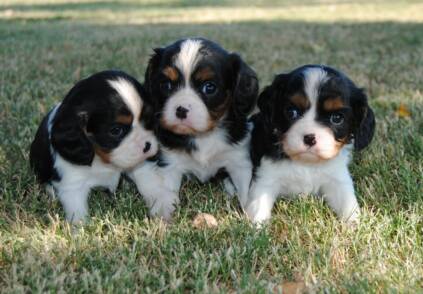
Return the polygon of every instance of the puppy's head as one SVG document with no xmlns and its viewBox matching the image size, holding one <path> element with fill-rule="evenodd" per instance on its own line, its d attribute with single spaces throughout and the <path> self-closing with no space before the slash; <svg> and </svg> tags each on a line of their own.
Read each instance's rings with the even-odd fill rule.
<svg viewBox="0 0 423 294">
<path fill-rule="evenodd" d="M 207 132 L 216 127 L 221 120 L 230 111 L 239 116 L 246 116 L 255 107 L 258 91 L 258 84 L 255 72 L 243 62 L 237 54 L 229 53 L 213 42 L 203 39 L 185 39 L 177 42 L 167 47 L 155 49 L 155 53 L 150 60 L 145 79 L 146 88 L 154 99 L 161 127 L 180 135 L 194 135 Z"/>
<path fill-rule="evenodd" d="M 51 141 L 54 149 L 67 160 L 73 163 L 83 165 L 90 165 L 95 155 L 99 156 L 103 162 L 111 164 L 123 169 L 131 168 L 157 152 L 157 143 L 150 128 L 152 112 L 152 107 L 146 96 L 142 87 L 134 78 L 122 72 L 116 71 L 105 71 L 93 75 L 77 83 L 69 92 L 60 106 L 53 121 L 51 133 Z"/>
<path fill-rule="evenodd" d="M 277 76 L 271 85 L 264 89 L 259 99 L 258 104 L 266 123 L 266 127 L 270 129 L 277 139 L 277 143 L 280 147 L 282 152 L 292 159 L 312 163 L 328 160 L 335 157 L 345 144 L 349 144 L 353 138 L 355 149 L 360 150 L 369 144 L 373 136 L 375 125 L 374 114 L 367 102 L 367 98 L 362 89 L 357 88 L 351 80 L 340 72 L 325 66 L 308 65 L 299 68 L 287 74 L 281 74 Z"/>
</svg>

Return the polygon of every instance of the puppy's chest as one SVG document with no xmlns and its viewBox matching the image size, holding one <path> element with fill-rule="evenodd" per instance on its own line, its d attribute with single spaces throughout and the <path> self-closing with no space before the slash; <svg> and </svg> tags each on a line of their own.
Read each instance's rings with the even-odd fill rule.
<svg viewBox="0 0 423 294">
<path fill-rule="evenodd" d="M 272 185 L 279 185 L 281 193 L 287 196 L 294 194 L 309 193 L 318 194 L 322 186 L 322 185 L 340 177 L 347 171 L 348 158 L 341 156 L 340 157 L 333 160 L 334 161 L 314 165 L 304 164 L 294 161 L 286 159 L 275 161 L 268 159 L 263 159 L 260 167 L 257 172 L 257 176 L 266 180 Z"/>
<path fill-rule="evenodd" d="M 209 177 L 214 176 L 219 169 L 226 166 L 230 161 L 236 157 L 240 150 L 235 146 L 228 143 L 220 133 L 209 136 L 195 139 L 195 144 L 197 148 L 191 152 L 182 152 L 171 150 L 167 150 L 167 155 L 173 165 L 184 172 L 182 173 L 191 173 L 198 177 L 201 180 L 207 180 Z"/>
</svg>

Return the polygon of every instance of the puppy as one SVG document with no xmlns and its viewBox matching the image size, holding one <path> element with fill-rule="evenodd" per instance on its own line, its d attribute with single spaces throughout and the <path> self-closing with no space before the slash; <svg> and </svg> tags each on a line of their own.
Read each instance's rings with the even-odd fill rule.
<svg viewBox="0 0 423 294">
<path fill-rule="evenodd" d="M 357 221 L 359 216 L 359 207 L 354 192 L 353 182 L 348 169 L 351 149 L 361 150 L 371 142 L 375 127 L 375 118 L 372 110 L 368 105 L 366 96 L 362 89 L 356 87 L 354 83 L 342 73 L 330 67 L 317 65 L 306 65 L 286 74 L 277 75 L 272 84 L 264 89 L 259 98 L 258 105 L 261 112 L 254 117 L 254 128 L 252 134 L 251 154 L 254 167 L 254 174 L 249 194 L 249 202 L 246 212 L 253 222 L 260 223 L 269 219 L 273 205 L 279 193 L 287 196 L 302 193 L 320 194 L 341 219 L 347 221 Z"/>
<path fill-rule="evenodd" d="M 242 205 L 246 203 L 252 170 L 252 166 L 249 154 L 249 147 L 251 125 L 248 124 L 247 116 L 255 107 L 258 94 L 258 81 L 255 73 L 237 54 L 228 52 L 215 43 L 204 39 L 195 38 L 180 40 L 164 48 L 155 49 L 155 54 L 151 57 L 145 76 L 145 85 L 155 103 L 155 109 L 158 122 L 156 134 L 161 145 L 161 152 L 158 160 L 135 169 L 131 175 L 150 208 L 150 214 L 169 220 L 175 205 L 179 203 L 179 191 L 183 175 L 190 174 L 204 182 L 221 170 L 225 170 L 229 175 L 231 180 L 226 180 L 226 187 L 231 193 L 236 192 Z"/>
<path fill-rule="evenodd" d="M 113 192 L 117 187 L 121 172 L 133 167 L 156 154 L 158 145 L 151 128 L 152 107 L 147 99 L 142 86 L 132 77 L 120 71 L 102 71 L 78 82 L 69 92 L 61 103 L 54 107 L 43 120 L 32 143 L 30 151 L 30 163 L 38 178 L 39 182 L 46 184 L 49 189 L 53 188 L 62 204 L 68 221 L 74 223 L 84 220 L 88 213 L 87 199 L 91 188 L 99 186 L 104 187 Z"/>
</svg>

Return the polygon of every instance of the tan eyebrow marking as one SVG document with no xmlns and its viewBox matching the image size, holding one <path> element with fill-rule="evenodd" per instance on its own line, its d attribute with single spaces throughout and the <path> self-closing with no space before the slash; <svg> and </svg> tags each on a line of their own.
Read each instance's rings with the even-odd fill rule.
<svg viewBox="0 0 423 294">
<path fill-rule="evenodd" d="M 124 124 L 127 125 L 131 125 L 133 121 L 133 116 L 131 114 L 127 115 L 120 114 L 119 116 L 118 114 L 115 121 L 118 123 Z"/>
<path fill-rule="evenodd" d="M 346 106 L 341 98 L 342 97 L 337 97 L 333 98 L 330 98 L 325 100 L 323 104 L 323 107 L 325 111 L 329 112 L 338 110 Z"/>
<path fill-rule="evenodd" d="M 214 77 L 215 76 L 215 72 L 209 67 L 208 67 L 201 69 L 195 73 L 195 79 L 205 81 L 210 79 Z"/>
<path fill-rule="evenodd" d="M 178 71 L 174 68 L 169 66 L 164 69 L 163 70 L 163 74 L 167 76 L 170 80 L 175 82 L 176 81 L 178 80 L 179 75 Z"/>
<path fill-rule="evenodd" d="M 310 106 L 310 102 L 308 98 L 303 95 L 299 93 L 297 93 L 290 97 L 291 102 L 299 108 L 302 109 L 308 109 Z"/>
</svg>

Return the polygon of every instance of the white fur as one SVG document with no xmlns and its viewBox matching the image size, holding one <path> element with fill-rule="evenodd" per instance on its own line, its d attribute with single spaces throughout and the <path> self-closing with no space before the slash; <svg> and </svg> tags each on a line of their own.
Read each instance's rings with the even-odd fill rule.
<svg viewBox="0 0 423 294">
<path fill-rule="evenodd" d="M 224 130 L 217 129 L 197 138 L 196 141 L 198 149 L 190 154 L 173 150 L 167 148 L 163 148 L 164 161 L 169 165 L 160 168 L 151 163 L 147 163 L 133 171 L 130 175 L 136 184 L 140 192 L 144 197 L 150 209 L 150 214 L 159 216 L 169 220 L 176 206 L 179 202 L 179 191 L 183 174 L 192 174 L 203 182 L 207 181 L 210 177 L 214 176 L 220 168 L 225 168 L 229 174 L 238 194 L 239 200 L 242 206 L 245 206 L 248 194 L 248 189 L 251 179 L 252 165 L 249 156 L 249 151 L 248 147 L 250 140 L 249 135 L 242 141 L 238 144 L 234 144 L 227 143 Z"/>
<path fill-rule="evenodd" d="M 112 192 L 114 192 L 119 182 L 121 171 L 113 166 L 103 163 L 96 155 L 90 167 L 88 166 L 75 165 L 65 160 L 58 154 L 56 154 L 54 166 L 61 178 L 61 181 L 53 181 L 52 183 L 57 195 L 63 206 L 66 214 L 66 219 L 72 223 L 77 223 L 84 220 L 88 214 L 88 198 L 90 190 L 95 187 L 106 187 Z"/>
<path fill-rule="evenodd" d="M 130 110 L 134 116 L 134 121 L 138 121 L 142 110 L 143 104 L 142 100 L 134 86 L 131 82 L 123 78 L 119 78 L 115 80 L 109 80 L 108 82 L 118 93 Z"/>
<path fill-rule="evenodd" d="M 190 86 L 185 86 L 179 90 L 169 98 L 164 107 L 163 112 L 163 118 L 167 124 L 173 127 L 175 132 L 184 134 L 194 132 L 203 132 L 208 130 L 210 117 L 207 107 L 195 91 Z M 189 110 L 185 119 L 181 119 L 176 116 L 176 109 L 181 106 Z"/>
<path fill-rule="evenodd" d="M 337 154 L 338 150 L 336 147 L 337 143 L 330 128 L 321 124 L 316 121 L 317 109 L 317 104 L 320 86 L 328 79 L 326 72 L 319 68 L 310 68 L 305 71 L 304 76 L 305 92 L 310 102 L 310 107 L 290 128 L 285 134 L 283 142 L 283 146 L 284 152 L 294 159 L 306 162 L 317 162 L 331 158 Z M 311 147 L 304 144 L 304 135 L 313 134 L 316 139 L 316 144 Z"/>
<path fill-rule="evenodd" d="M 158 148 L 157 143 L 152 131 L 146 130 L 139 121 L 143 105 L 142 100 L 132 83 L 122 78 L 115 80 L 108 80 L 109 84 L 117 91 L 133 115 L 132 129 L 128 135 L 123 140 L 118 147 L 113 150 L 110 155 L 111 163 L 115 165 L 119 168 L 126 169 L 131 168 L 143 161 L 147 158 L 152 156 L 156 153 Z M 147 142 L 149 142 L 151 146 L 147 152 L 143 152 Z"/>
<path fill-rule="evenodd" d="M 182 74 L 185 83 L 168 99 L 163 108 L 163 119 L 169 127 L 171 127 L 173 132 L 180 134 L 187 134 L 197 132 L 203 132 L 207 131 L 209 127 L 210 117 L 208 110 L 206 106 L 201 98 L 192 87 L 191 82 L 191 77 L 198 61 L 199 51 L 202 45 L 201 40 L 188 39 L 182 43 L 180 51 L 174 58 L 174 64 Z M 181 119 L 176 116 L 176 109 L 181 106 L 188 110 L 186 119 Z"/>
<path fill-rule="evenodd" d="M 90 190 L 95 187 L 105 187 L 112 192 L 114 192 L 119 182 L 121 172 L 140 163 L 157 152 L 157 142 L 152 132 L 145 129 L 141 124 L 139 120 L 142 109 L 142 101 L 133 85 L 124 79 L 109 81 L 109 83 L 119 94 L 132 113 L 134 118 L 131 131 L 124 139 L 117 148 L 110 153 L 111 164 L 104 163 L 96 154 L 90 166 L 78 165 L 73 164 L 67 161 L 63 158 L 50 146 L 54 163 L 54 167 L 57 171 L 60 177 L 60 181 L 53 181 L 51 185 L 47 185 L 47 189 L 49 193 L 56 194 L 63 205 L 66 215 L 67 220 L 72 223 L 77 223 L 82 221 L 88 216 L 88 198 Z M 49 117 L 47 126 L 50 138 L 53 119 L 60 104 L 54 108 Z M 146 142 L 150 142 L 151 146 L 148 152 L 143 152 Z"/>
<path fill-rule="evenodd" d="M 263 158 L 252 183 L 249 195 L 249 203 L 246 210 L 249 217 L 256 223 L 261 223 L 269 219 L 271 215 L 271 210 L 277 197 L 281 193 L 285 196 L 294 196 L 300 193 L 307 193 L 316 194 L 322 196 L 328 204 L 336 213 L 342 219 L 348 221 L 357 221 L 359 216 L 359 207 L 354 193 L 354 189 L 352 180 L 348 170 L 348 165 L 351 146 L 343 148 L 341 152 L 334 158 L 325 162 L 317 164 L 310 164 L 289 160 L 274 161 L 267 158 Z"/>
<path fill-rule="evenodd" d="M 294 123 L 285 134 L 282 143 L 284 152 L 291 158 L 274 161 L 265 157 L 261 159 L 261 163 L 256 172 L 256 176 L 252 182 L 249 194 L 249 201 L 246 211 L 249 217 L 256 223 L 266 222 L 271 217 L 271 211 L 275 201 L 281 192 L 284 196 L 292 196 L 302 193 L 321 195 L 341 219 L 352 222 L 357 222 L 359 217 L 359 207 L 355 196 L 353 184 L 348 168 L 352 146 L 348 145 L 341 148 L 336 148 L 336 143 L 333 132 L 328 128 L 316 122 L 317 104 L 320 86 L 328 79 L 326 72 L 319 68 L 310 68 L 304 72 L 305 92 L 311 104 L 309 109 L 305 112 L 303 116 Z M 311 147 L 304 144 L 304 137 L 308 134 L 314 134 L 316 138 L 316 144 Z"/>
<path fill-rule="evenodd" d="M 184 77 L 186 84 L 189 84 L 191 75 L 195 67 L 198 60 L 198 56 L 200 48 L 201 48 L 202 44 L 201 40 L 187 39 L 181 45 L 180 52 L 176 56 L 174 61 L 176 66 L 182 73 Z"/>
</svg>

